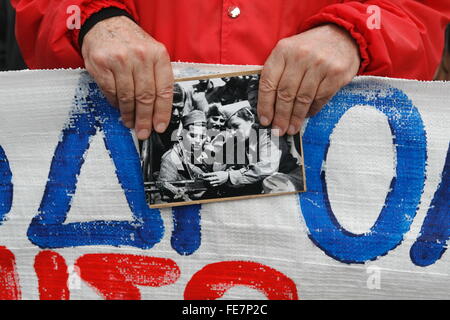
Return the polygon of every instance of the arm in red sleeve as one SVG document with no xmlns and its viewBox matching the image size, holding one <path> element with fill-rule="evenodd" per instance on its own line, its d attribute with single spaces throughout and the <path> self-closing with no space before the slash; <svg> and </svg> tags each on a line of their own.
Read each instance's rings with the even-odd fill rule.
<svg viewBox="0 0 450 320">
<path fill-rule="evenodd" d="M 341 3 L 328 6 L 324 8 L 317 14 L 308 19 L 302 27 L 302 31 L 327 23 L 334 23 L 346 29 L 358 43 L 362 60 L 359 74 L 426 80 L 432 79 L 440 60 L 444 44 L 444 31 L 446 26 L 450 21 L 450 4 L 441 0 L 390 0 L 350 1 L 346 0 Z M 379 8 L 381 23 L 379 28 L 369 27 L 372 13 L 368 7 L 377 6 L 372 8 Z"/>
<path fill-rule="evenodd" d="M 81 25 L 93 14 L 105 8 L 114 7 L 127 11 L 137 22 L 138 19 L 133 0 L 12 0 L 12 3 L 16 10 L 16 37 L 27 65 L 32 69 L 69 68 L 83 67 L 83 61 L 78 46 L 78 39 L 79 29 L 68 29 L 68 19 L 70 23 L 73 12 L 67 12 L 69 7 L 75 5 L 79 7 L 81 15 L 80 18 Z"/>
</svg>

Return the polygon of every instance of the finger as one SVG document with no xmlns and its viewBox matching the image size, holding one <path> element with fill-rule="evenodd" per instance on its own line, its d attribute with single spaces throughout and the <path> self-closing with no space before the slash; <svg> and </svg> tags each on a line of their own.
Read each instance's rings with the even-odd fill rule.
<svg viewBox="0 0 450 320">
<path fill-rule="evenodd" d="M 110 105 L 116 108 L 119 108 L 119 104 L 117 98 L 117 92 L 114 77 L 111 71 L 107 71 L 105 72 L 111 74 L 105 80 L 100 87 L 103 93 Z"/>
<path fill-rule="evenodd" d="M 134 71 L 133 74 L 135 86 L 135 102 L 136 108 L 135 125 L 135 129 L 138 139 L 143 140 L 147 139 L 150 135 L 152 128 L 152 121 L 155 98 L 155 85 L 153 69 L 153 64 L 144 62 L 138 66 Z"/>
<path fill-rule="evenodd" d="M 307 113 L 307 117 L 311 117 L 316 115 L 332 98 L 340 89 L 342 85 L 337 85 L 339 82 L 339 80 L 332 77 L 326 77 L 320 84 L 317 90 L 316 96 L 312 104 Z"/>
<path fill-rule="evenodd" d="M 260 81 L 259 82 L 258 97 L 257 112 L 260 123 L 264 126 L 268 126 L 272 122 L 274 114 L 274 108 L 276 99 L 278 84 L 281 78 L 285 65 L 284 57 L 278 51 L 274 50 L 269 57 L 266 62 L 261 73 Z"/>
<path fill-rule="evenodd" d="M 214 175 L 214 173 L 206 173 L 202 175 L 204 176 L 202 177 L 210 177 Z"/>
<path fill-rule="evenodd" d="M 293 135 L 297 133 L 300 129 L 309 110 L 314 101 L 320 84 L 323 77 L 321 73 L 318 69 L 313 69 L 311 68 L 306 71 L 302 80 L 296 96 L 288 130 L 288 135 Z"/>
<path fill-rule="evenodd" d="M 308 112 L 307 117 L 311 117 L 316 115 L 333 97 L 340 89 L 350 83 L 353 79 L 354 75 L 347 73 L 343 73 L 338 69 L 331 69 L 327 71 L 327 72 L 317 90 L 316 96 L 313 103 L 310 108 Z"/>
<path fill-rule="evenodd" d="M 299 89 L 304 73 L 304 67 L 300 64 L 288 62 L 279 83 L 277 93 L 277 98 L 275 108 L 275 115 L 272 127 L 278 131 L 277 135 L 284 135 L 288 129 L 297 93 Z"/>
<path fill-rule="evenodd" d="M 165 131 L 169 122 L 171 116 L 172 110 L 173 88 L 173 81 L 174 83 L 172 68 L 168 54 L 165 49 L 160 54 L 154 66 L 156 97 L 154 107 L 153 124 L 157 132 L 161 133 Z"/>
<path fill-rule="evenodd" d="M 119 69 L 113 70 L 115 79 L 116 89 L 116 93 L 122 120 L 126 127 L 130 128 L 134 128 L 135 113 L 134 84 L 133 75 L 131 70 L 127 68 L 117 68 Z"/>
<path fill-rule="evenodd" d="M 110 70 L 106 69 L 102 69 L 98 68 L 95 64 L 90 63 L 89 60 L 85 60 L 85 65 L 86 69 L 89 73 L 95 80 L 100 88 L 103 94 L 110 104 L 114 107 L 118 108 L 118 104 L 116 94 L 116 89 L 114 75 Z"/>
</svg>

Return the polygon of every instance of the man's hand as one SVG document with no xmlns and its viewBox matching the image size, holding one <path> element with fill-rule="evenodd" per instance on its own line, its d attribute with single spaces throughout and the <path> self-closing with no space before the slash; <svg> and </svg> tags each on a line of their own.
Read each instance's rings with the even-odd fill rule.
<svg viewBox="0 0 450 320">
<path fill-rule="evenodd" d="M 211 186 L 216 187 L 221 185 L 227 182 L 229 178 L 229 172 L 225 171 L 217 171 L 215 172 L 207 173 L 203 175 L 204 179 L 209 182 Z"/>
<path fill-rule="evenodd" d="M 120 109 L 123 123 L 129 128 L 134 128 L 138 138 L 142 140 L 148 138 L 153 127 L 159 133 L 164 132 L 171 117 L 173 88 L 173 77 L 170 59 L 165 47 L 155 40 L 130 19 L 123 16 L 109 18 L 98 23 L 85 35 L 83 43 L 82 53 L 87 71 L 92 75 L 102 90 L 109 102 Z"/>
<path fill-rule="evenodd" d="M 279 130 L 280 135 L 287 133 L 291 135 L 296 134 L 300 129 L 306 117 L 316 115 L 320 110 L 333 96 L 339 89 L 349 83 L 358 72 L 360 65 L 360 60 L 358 46 L 351 36 L 343 29 L 335 25 L 330 24 L 317 27 L 301 34 L 280 40 L 267 60 L 262 71 L 259 87 L 258 100 L 258 115 L 261 124 L 266 126 L 272 123 L 272 127 Z"/>
</svg>

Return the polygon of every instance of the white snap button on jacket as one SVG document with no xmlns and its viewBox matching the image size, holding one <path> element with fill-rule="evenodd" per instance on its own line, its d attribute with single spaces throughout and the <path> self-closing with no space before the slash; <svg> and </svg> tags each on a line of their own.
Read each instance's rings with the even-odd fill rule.
<svg viewBox="0 0 450 320">
<path fill-rule="evenodd" d="M 235 6 L 230 6 L 228 9 L 228 16 L 233 19 L 238 17 L 239 16 L 241 12 L 239 7 Z"/>
</svg>

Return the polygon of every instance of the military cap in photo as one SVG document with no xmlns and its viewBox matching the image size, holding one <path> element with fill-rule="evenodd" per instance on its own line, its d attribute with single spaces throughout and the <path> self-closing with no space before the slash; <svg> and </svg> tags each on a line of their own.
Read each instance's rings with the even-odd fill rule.
<svg viewBox="0 0 450 320">
<path fill-rule="evenodd" d="M 227 121 L 239 111 L 242 109 L 249 109 L 247 110 L 251 112 L 251 108 L 250 103 L 246 100 L 238 102 L 222 106 L 220 109 L 220 111 L 224 116 L 226 120 Z"/>
<path fill-rule="evenodd" d="M 182 123 L 183 127 L 186 127 L 192 124 L 197 123 L 205 123 L 206 125 L 206 118 L 205 113 L 199 110 L 194 110 L 182 117 Z"/>
</svg>

